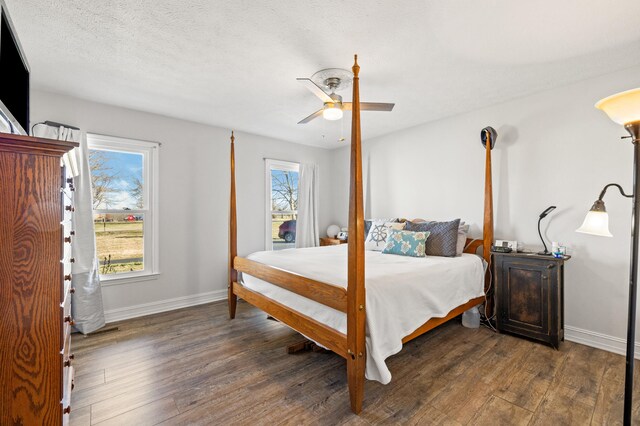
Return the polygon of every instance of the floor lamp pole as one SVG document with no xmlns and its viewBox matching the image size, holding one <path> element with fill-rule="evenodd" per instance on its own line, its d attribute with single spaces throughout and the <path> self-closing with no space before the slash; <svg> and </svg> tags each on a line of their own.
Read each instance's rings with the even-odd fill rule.
<svg viewBox="0 0 640 426">
<path fill-rule="evenodd" d="M 640 163 L 640 140 L 633 140 L 634 152 L 633 192 L 632 225 L 631 262 L 629 285 L 629 303 L 626 358 L 625 387 L 624 402 L 624 425 L 631 425 L 633 402 L 634 351 L 635 347 L 636 310 L 637 288 L 638 259 L 639 237 L 638 233 L 640 229 L 640 181 L 638 178 Z"/>
</svg>

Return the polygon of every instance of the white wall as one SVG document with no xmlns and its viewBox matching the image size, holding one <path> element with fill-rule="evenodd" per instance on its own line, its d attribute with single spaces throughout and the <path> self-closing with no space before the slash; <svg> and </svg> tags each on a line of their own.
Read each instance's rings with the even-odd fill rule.
<svg viewBox="0 0 640 426">
<path fill-rule="evenodd" d="M 33 91 L 31 99 L 31 123 L 52 120 L 76 126 L 87 132 L 161 142 L 159 195 L 160 247 L 160 276 L 154 280 L 103 287 L 104 303 L 108 321 L 214 299 L 226 296 L 228 232 L 229 166 L 229 130 L 81 100 L 45 92 Z M 330 203 L 330 151 L 243 133 L 236 131 L 236 165 L 238 221 L 238 250 L 241 255 L 264 249 L 265 239 L 265 186 L 264 157 L 300 162 L 314 162 L 320 166 L 320 229 L 326 229 L 332 207 Z"/>
<path fill-rule="evenodd" d="M 640 86 L 640 68 L 634 68 L 480 110 L 422 125 L 365 142 L 363 148 L 366 214 L 371 217 L 421 217 L 429 219 L 451 219 L 459 217 L 473 224 L 472 233 L 482 235 L 484 153 L 480 140 L 480 130 L 489 124 L 498 131 L 497 145 L 493 152 L 493 171 L 496 238 L 521 240 L 529 250 L 541 249 L 536 226 L 539 213 L 551 204 L 559 207 L 544 222 L 543 231 L 548 241 L 559 241 L 569 246 L 572 258 L 566 265 L 565 312 L 568 338 L 620 352 L 626 335 L 631 202 L 612 189 L 605 197 L 613 238 L 594 237 L 574 232 L 604 185 L 610 182 L 620 183 L 629 193 L 632 189 L 633 147 L 628 139 L 619 140 L 627 132 L 593 107 L 596 101 L 611 94 Z M 334 150 L 331 194 L 335 197 L 332 221 L 347 224 L 348 186 L 348 149 Z"/>
</svg>

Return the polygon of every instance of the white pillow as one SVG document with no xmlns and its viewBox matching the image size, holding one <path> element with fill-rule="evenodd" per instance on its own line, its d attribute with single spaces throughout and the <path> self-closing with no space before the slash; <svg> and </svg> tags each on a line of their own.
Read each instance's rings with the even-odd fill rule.
<svg viewBox="0 0 640 426">
<path fill-rule="evenodd" d="M 466 224 L 461 221 L 459 225 L 458 232 L 458 237 L 456 247 L 456 256 L 460 256 L 463 254 L 466 243 L 467 236 L 471 225 Z"/>
<path fill-rule="evenodd" d="M 385 220 L 373 220 L 371 226 L 371 227 L 365 241 L 365 250 L 382 251 L 386 245 L 386 241 L 390 229 L 402 230 L 404 227 L 404 223 L 388 222 Z"/>
</svg>

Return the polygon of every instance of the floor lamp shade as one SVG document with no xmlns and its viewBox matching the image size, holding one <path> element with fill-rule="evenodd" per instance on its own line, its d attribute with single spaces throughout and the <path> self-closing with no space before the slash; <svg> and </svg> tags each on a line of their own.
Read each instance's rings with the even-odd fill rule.
<svg viewBox="0 0 640 426">
<path fill-rule="evenodd" d="M 595 107 L 605 112 L 611 120 L 621 125 L 627 125 L 627 124 L 640 121 L 640 88 L 630 90 L 618 93 L 603 99 L 596 103 Z"/>
<path fill-rule="evenodd" d="M 601 198 L 596 200 L 589 212 L 587 214 L 581 227 L 576 230 L 576 232 L 598 236 L 613 237 L 609 230 L 609 220 L 604 203 Z M 603 190 L 602 197 L 609 185 Z"/>
<path fill-rule="evenodd" d="M 587 214 L 581 227 L 576 230 L 576 232 L 598 236 L 610 237 L 614 236 L 610 233 L 608 223 L 609 223 L 608 216 L 606 212 L 589 211 Z"/>
</svg>

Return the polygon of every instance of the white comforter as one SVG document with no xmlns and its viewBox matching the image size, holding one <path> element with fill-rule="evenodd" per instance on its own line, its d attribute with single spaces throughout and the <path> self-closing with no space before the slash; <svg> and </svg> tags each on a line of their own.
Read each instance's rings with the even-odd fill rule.
<svg viewBox="0 0 640 426">
<path fill-rule="evenodd" d="M 403 338 L 410 334 L 429 319 L 435 317 L 444 317 L 452 309 L 472 299 L 483 295 L 483 262 L 477 255 L 464 254 L 460 257 L 450 258 L 431 256 L 417 258 L 366 251 L 365 264 L 366 306 L 366 347 L 367 351 L 366 378 L 386 384 L 391 381 L 391 374 L 385 363 L 385 359 L 401 350 Z M 252 260 L 300 274 L 312 279 L 344 287 L 347 287 L 347 244 L 314 248 L 256 252 L 247 257 Z M 331 327 L 346 334 L 346 314 L 251 276 L 243 274 L 243 282 L 245 286 Z"/>
</svg>

